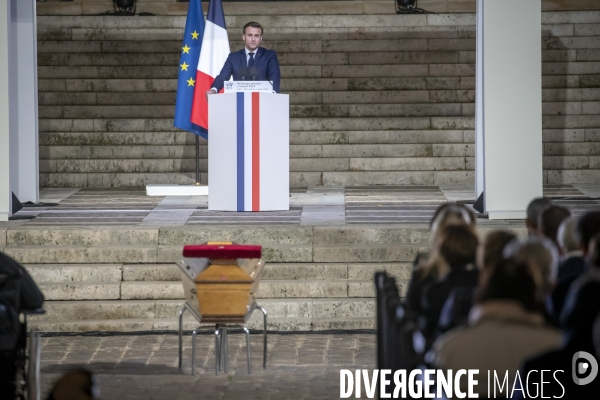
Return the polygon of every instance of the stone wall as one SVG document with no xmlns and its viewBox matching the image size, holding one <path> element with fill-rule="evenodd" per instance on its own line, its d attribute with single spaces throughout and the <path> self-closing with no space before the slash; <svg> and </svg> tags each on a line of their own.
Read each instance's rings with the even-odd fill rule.
<svg viewBox="0 0 600 400">
<path fill-rule="evenodd" d="M 261 14 L 283 15 L 290 14 L 385 14 L 395 13 L 395 0 L 327 0 L 311 1 L 309 6 L 298 0 L 286 1 L 276 1 L 270 0 L 268 7 L 264 7 L 264 2 L 238 2 L 225 0 L 224 5 L 225 14 L 248 15 L 256 14 L 256 8 L 260 9 Z M 45 0 L 37 3 L 38 15 L 96 15 L 101 14 L 113 8 L 113 2 L 109 0 Z M 188 3 L 175 0 L 137 0 L 136 12 L 152 13 L 156 15 L 186 15 Z M 471 13 L 476 11 L 476 0 L 418 0 L 418 6 L 430 12 L 437 13 Z M 600 10 L 600 3 L 596 0 L 541 0 L 542 11 L 567 11 Z M 206 10 L 209 1 L 203 0 L 203 6 Z"/>
<path fill-rule="evenodd" d="M 310 15 L 291 8 L 296 15 L 251 16 L 241 10 L 238 15 L 228 13 L 227 22 L 232 49 L 241 47 L 240 29 L 249 19 L 258 19 L 266 28 L 264 47 L 277 49 L 282 66 L 282 91 L 291 95 L 291 185 L 439 184 L 474 183 L 474 106 L 475 18 L 473 13 L 406 16 L 380 14 L 366 15 Z M 193 135 L 172 129 L 177 69 L 185 16 L 132 17 L 81 17 L 39 16 L 38 27 L 41 185 L 53 187 L 142 186 L 147 183 L 188 183 L 193 181 Z M 600 181 L 600 11 L 546 12 L 543 16 L 544 179 L 546 183 L 579 183 Z M 203 141 L 201 167 L 206 180 L 206 145 Z M 278 6 L 262 3 L 266 11 Z M 310 11 L 316 2 L 309 2 L 304 9 Z"/>
</svg>

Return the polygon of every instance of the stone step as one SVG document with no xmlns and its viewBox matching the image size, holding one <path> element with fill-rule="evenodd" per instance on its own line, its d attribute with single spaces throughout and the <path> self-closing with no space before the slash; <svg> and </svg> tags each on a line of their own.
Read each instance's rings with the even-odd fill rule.
<svg viewBox="0 0 600 400">
<path fill-rule="evenodd" d="M 274 50 L 279 53 L 337 53 L 360 52 L 384 52 L 388 50 L 392 52 L 425 52 L 429 50 L 438 51 L 475 51 L 475 39 L 398 39 L 358 40 L 349 40 L 266 40 L 261 44 L 266 48 Z M 123 40 L 119 41 L 113 40 L 58 40 L 38 41 L 37 48 L 39 54 L 177 54 L 181 54 L 182 40 L 153 40 L 141 41 Z M 239 49 L 243 47 L 243 41 L 230 41 L 230 49 Z"/>
<path fill-rule="evenodd" d="M 381 1 L 374 1 L 352 0 L 350 1 L 327 1 L 319 2 L 316 6 L 308 8 L 301 2 L 296 1 L 280 2 L 274 3 L 274 7 L 265 7 L 264 3 L 246 2 L 225 2 L 223 8 L 226 15 L 238 15 L 255 14 L 258 8 L 262 15 L 281 14 L 299 14 L 306 15 L 327 13 L 346 14 L 362 14 L 366 11 L 370 13 L 377 13 L 392 10 L 387 2 Z M 92 15 L 103 14 L 108 10 L 113 10 L 113 3 L 107 0 L 83 1 L 74 1 L 67 5 L 53 0 L 38 5 L 37 11 L 38 15 Z M 173 0 L 140 1 L 137 5 L 136 12 L 143 13 L 151 13 L 159 15 L 187 15 L 188 2 L 177 2 Z M 208 1 L 202 5 L 206 13 Z M 231 22 L 231 17 L 226 20 Z"/>
<path fill-rule="evenodd" d="M 474 117 L 448 116 L 442 117 L 394 117 L 378 118 L 374 117 L 354 118 L 323 118 L 319 117 L 311 118 L 296 118 L 290 119 L 290 131 L 350 131 L 421 130 L 441 129 L 456 130 L 474 130 Z M 118 119 L 63 119 L 40 119 L 39 128 L 41 132 L 103 132 L 107 131 L 118 132 L 134 132 L 138 131 L 147 132 L 159 132 L 179 131 L 173 127 L 173 120 L 169 118 L 160 119 L 156 118 Z M 567 128 L 594 128 L 595 116 L 578 116 L 570 125 L 577 124 L 577 126 L 567 126 Z M 552 129 L 565 128 L 564 124 L 556 127 L 558 121 L 548 116 L 545 120 L 545 128 Z"/>
<path fill-rule="evenodd" d="M 464 115 L 462 104 L 454 103 L 444 104 L 374 104 L 366 105 L 331 104 L 323 105 L 291 105 L 289 109 L 290 118 L 302 118 L 313 117 L 317 118 L 332 117 L 347 117 L 351 118 L 372 117 L 403 117 L 456 116 Z M 47 119 L 68 118 L 94 119 L 135 118 L 167 118 L 173 115 L 175 104 L 169 105 L 121 105 L 117 107 L 100 105 L 87 106 L 81 105 L 67 105 L 39 106 L 39 117 Z M 545 112 L 556 116 L 561 110 L 568 110 L 563 114 L 595 114 L 597 103 L 585 103 L 582 110 L 582 103 L 552 103 L 545 105 Z"/>
<path fill-rule="evenodd" d="M 352 171 L 395 170 L 399 171 L 414 170 L 456 170 L 473 169 L 474 158 L 472 149 L 472 145 L 461 145 L 457 151 L 453 148 L 440 150 L 444 153 L 457 155 L 450 157 L 388 157 L 370 158 L 366 157 L 354 158 L 350 157 L 320 158 L 290 158 L 290 172 L 329 171 Z M 195 172 L 196 162 L 193 158 L 181 160 L 158 159 L 128 160 L 40 160 L 40 173 L 153 173 L 176 172 Z M 208 163 L 206 159 L 201 159 L 199 167 L 200 172 L 208 172 Z M 471 156 L 467 157 L 459 155 L 462 153 Z"/>
<path fill-rule="evenodd" d="M 362 92 L 403 91 L 429 91 L 436 92 L 455 91 L 464 92 L 466 95 L 457 95 L 456 99 L 461 102 L 472 97 L 469 93 L 475 89 L 474 77 L 420 77 L 384 78 L 380 77 L 370 78 L 357 77 L 341 78 L 294 78 L 286 79 L 281 82 L 282 93 L 295 92 L 322 92 L 324 96 L 330 96 L 334 99 L 338 96 L 360 96 Z M 38 84 L 40 93 L 49 92 L 91 92 L 98 95 L 108 92 L 126 92 L 139 93 L 170 92 L 172 96 L 176 91 L 177 79 L 130 79 L 126 80 L 116 79 L 39 79 Z M 552 89 L 566 93 L 565 90 L 577 90 L 596 89 L 600 88 L 600 81 L 596 75 L 582 76 L 554 75 L 542 76 L 543 89 Z M 431 98 L 443 103 L 444 93 L 439 93 L 439 97 Z M 566 96 L 566 94 L 553 94 L 552 96 Z"/>
<path fill-rule="evenodd" d="M 298 187 L 331 185 L 336 186 L 362 186 L 367 182 L 372 185 L 472 185 L 475 178 L 474 170 L 470 169 L 466 171 L 361 171 L 329 171 L 307 172 L 290 172 L 290 187 Z M 183 172 L 173 173 L 167 172 L 165 173 L 40 173 L 40 187 L 59 188 L 100 188 L 123 187 L 142 187 L 148 184 L 195 184 L 195 173 L 189 172 Z M 595 182 L 595 174 L 588 177 L 581 177 L 587 182 Z M 561 176 L 552 179 L 552 184 L 562 184 Z M 206 173 L 201 173 L 201 182 L 208 182 L 208 177 Z M 293 261 L 307 261 L 306 257 Z M 170 261 L 171 258 L 160 261 Z M 576 170 L 572 173 L 581 173 Z M 365 219 L 365 223 L 370 221 Z"/>
<path fill-rule="evenodd" d="M 56 320 L 76 321 L 95 320 L 141 319 L 154 318 L 176 318 L 184 300 L 106 300 L 104 301 L 47 301 L 44 306 L 47 312 L 44 316 L 36 317 L 36 321 L 44 322 Z M 326 299 L 304 298 L 294 299 L 261 299 L 257 302 L 266 309 L 269 318 L 336 318 L 353 316 L 354 317 L 374 317 L 374 298 L 336 298 Z M 188 313 L 184 319 L 188 320 L 192 319 Z"/>
<path fill-rule="evenodd" d="M 119 332 L 178 331 L 178 318 L 148 319 L 89 320 L 80 320 L 70 321 L 66 320 L 46 321 L 36 321 L 34 317 L 29 325 L 34 329 L 43 332 Z M 354 330 L 375 329 L 375 321 L 374 317 L 356 318 L 279 318 L 268 318 L 268 331 L 308 331 L 331 330 Z M 262 330 L 263 322 L 257 311 L 250 320 L 247 326 L 251 329 Z M 189 332 L 199 325 L 194 319 L 185 319 L 183 329 Z M 186 336 L 185 340 L 189 340 Z"/>
<path fill-rule="evenodd" d="M 290 131 L 290 145 L 343 144 L 389 144 L 460 143 L 474 143 L 474 132 L 458 130 L 407 130 L 403 131 Z M 194 142 L 194 136 L 187 132 L 178 132 L 41 132 L 39 138 L 41 146 L 95 146 L 172 145 L 185 145 L 192 146 Z M 568 130 L 545 130 L 545 142 L 558 141 L 554 139 L 566 135 L 576 135 Z M 201 147 L 206 147 L 206 142 L 201 138 Z M 580 141 L 584 141 L 584 131 L 581 131 L 581 137 Z M 592 140 L 592 132 L 590 130 L 588 142 Z"/>
<path fill-rule="evenodd" d="M 78 78 L 87 79 L 91 78 L 106 79 L 176 79 L 178 73 L 177 63 L 170 66 L 162 66 L 144 65 L 143 67 L 137 66 L 38 66 L 38 79 L 55 79 L 66 78 L 71 79 Z M 281 75 L 283 79 L 290 78 L 320 78 L 322 75 L 321 66 L 281 66 Z M 329 71 L 327 76 L 333 76 Z"/>
<path fill-rule="evenodd" d="M 57 146 L 40 146 L 40 159 L 59 162 L 60 158 L 66 160 L 64 165 L 73 172 L 77 172 L 77 161 L 67 164 L 69 160 L 79 160 L 84 163 L 88 160 L 105 160 L 106 166 L 110 167 L 109 162 L 121 163 L 114 166 L 125 165 L 125 160 L 137 160 L 144 159 L 143 163 L 151 163 L 151 159 L 162 159 L 174 163 L 172 168 L 183 167 L 181 159 L 190 159 L 195 156 L 195 150 L 191 145 L 135 146 Z M 433 144 L 429 143 L 413 144 L 391 144 L 385 147 L 378 144 L 362 144 L 290 145 L 290 158 L 355 158 L 388 157 L 394 158 L 403 157 L 423 157 L 442 156 L 451 157 L 474 156 L 473 144 L 449 143 Z M 200 157 L 206 158 L 207 149 L 205 145 L 200 150 Z M 81 164 L 82 169 L 92 165 L 90 161 L 86 164 Z M 135 161 L 126 161 L 130 164 Z"/>
<path fill-rule="evenodd" d="M 28 264 L 24 265 L 34 281 L 48 283 L 66 283 L 64 284 L 91 282 L 105 282 L 109 283 L 122 281 L 123 277 L 123 266 L 120 264 L 83 264 L 77 265 L 67 264 Z"/>
<path fill-rule="evenodd" d="M 343 92 L 313 91 L 293 92 L 289 94 L 291 104 L 345 104 L 354 105 L 366 103 L 371 104 L 396 104 L 457 103 L 474 103 L 475 90 L 399 90 L 397 91 L 347 91 Z M 116 93 L 106 92 L 41 92 L 38 96 L 39 106 L 52 105 L 157 105 L 164 104 L 175 105 L 176 92 L 156 92 L 138 93 L 120 92 Z M 547 93 L 545 101 L 565 101 L 587 101 L 600 100 L 600 90 L 587 89 L 591 91 L 583 95 L 576 93 L 571 94 L 555 93 Z"/>
<path fill-rule="evenodd" d="M 10 246 L 104 246 L 116 245 L 123 246 L 129 245 L 136 246 L 144 245 L 149 246 L 158 244 L 159 228 L 147 228 L 141 227 L 129 228 L 101 227 L 71 228 L 65 227 L 61 228 L 39 227 L 28 226 L 26 227 L 16 227 L 8 230 L 6 236 L 6 243 Z M 142 201 L 146 200 L 153 208 L 157 201 L 151 198 L 138 200 Z M 49 264 L 52 262 L 43 262 L 43 264 Z M 20 260 L 24 263 L 31 263 L 26 261 Z"/>
<path fill-rule="evenodd" d="M 47 283 L 61 283 L 114 282 L 180 282 L 181 276 L 179 268 L 174 264 L 25 264 L 27 270 L 35 281 Z M 369 280 L 376 271 L 385 270 L 391 275 L 400 280 L 409 279 L 413 264 L 407 263 L 385 263 L 369 264 L 359 263 L 343 264 L 330 262 L 321 264 L 307 263 L 267 263 L 264 268 L 261 279 L 265 281 L 273 280 L 288 281 L 342 279 L 357 280 Z"/>
<path fill-rule="evenodd" d="M 460 29 L 456 26 L 421 26 L 373 27 L 365 26 L 363 27 L 267 27 L 264 36 L 264 42 L 273 41 L 289 41 L 308 40 L 312 41 L 333 40 L 378 40 L 401 39 L 442 39 L 471 38 L 475 37 L 475 26 Z M 91 27 L 69 27 L 44 27 L 37 30 L 37 41 L 134 41 L 183 41 L 184 26 L 160 28 L 137 28 Z M 231 44 L 239 45 L 240 28 L 228 28 L 228 37 L 232 39 Z M 573 36 L 573 29 L 565 29 L 564 36 Z M 586 32 L 578 32 L 580 36 L 586 36 Z M 561 36 L 560 32 L 552 32 L 557 36 Z"/>
</svg>

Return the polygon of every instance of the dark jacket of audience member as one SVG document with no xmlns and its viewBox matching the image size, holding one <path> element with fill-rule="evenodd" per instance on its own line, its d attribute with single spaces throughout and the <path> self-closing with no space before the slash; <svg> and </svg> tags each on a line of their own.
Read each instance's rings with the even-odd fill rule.
<svg viewBox="0 0 600 400">
<path fill-rule="evenodd" d="M 423 289 L 420 304 L 423 321 L 423 332 L 426 338 L 431 338 L 437 325 L 443 307 L 453 290 L 461 288 L 474 289 L 478 284 L 478 271 L 475 265 L 478 242 L 477 236 L 469 227 L 462 225 L 452 225 L 446 227 L 441 233 L 441 239 L 436 254 L 440 258 L 437 262 L 448 264 L 448 272 L 442 277 L 428 284 Z"/>
<path fill-rule="evenodd" d="M 450 330 L 468 323 L 468 315 L 474 301 L 475 289 L 470 287 L 467 288 L 463 287 L 452 291 L 442 309 L 438 323 L 437 331 L 435 335 L 437 337 Z M 513 232 L 501 230 L 491 232 L 486 235 L 481 246 L 478 248 L 477 259 L 477 266 L 480 271 L 491 271 L 503 258 L 503 253 L 505 246 L 517 238 Z"/>
<path fill-rule="evenodd" d="M 563 337 L 563 343 L 560 349 L 552 351 L 531 359 L 523 364 L 522 371 L 524 377 L 531 371 L 549 370 L 553 371 L 564 370 L 556 375 L 560 384 L 551 378 L 544 388 L 544 396 L 560 398 L 584 400 L 598 399 L 600 392 L 600 377 L 595 379 L 587 385 L 579 385 L 575 384 L 572 377 L 574 372 L 578 376 L 577 371 L 572 370 L 574 364 L 577 369 L 575 353 L 583 351 L 595 356 L 595 348 L 592 335 L 594 322 L 600 311 L 600 271 L 594 270 L 589 272 L 579 280 L 573 284 L 572 290 L 569 294 L 562 317 Z M 535 393 L 535 387 L 527 388 L 531 393 Z"/>
<path fill-rule="evenodd" d="M 558 331 L 546 325 L 541 312 L 543 293 L 540 273 L 537 268 L 526 260 L 520 262 L 510 259 L 500 261 L 495 268 L 483 273 L 476 306 L 471 310 L 468 327 L 454 329 L 438 339 L 433 346 L 433 363 L 436 368 L 457 370 L 462 369 L 477 369 L 481 371 L 496 370 L 502 377 L 508 370 L 510 382 L 514 381 L 519 367 L 527 358 L 558 347 L 560 343 L 560 335 Z M 482 379 L 474 392 L 485 398 L 487 394 L 487 384 Z M 460 384 L 461 388 L 466 390 L 467 383 L 465 378 Z"/>
<path fill-rule="evenodd" d="M 413 264 L 413 273 L 409 282 L 407 293 L 404 305 L 407 309 L 417 312 L 421 312 L 421 301 L 424 288 L 442 277 L 448 272 L 448 265 L 444 262 L 440 262 L 440 258 L 437 254 L 437 250 L 440 242 L 440 234 L 447 226 L 454 225 L 463 225 L 469 227 L 474 232 L 476 221 L 474 214 L 463 205 L 452 203 L 448 203 L 439 207 L 436 211 L 430 223 L 430 231 L 432 252 L 427 254 L 421 253 L 417 255 Z"/>
<path fill-rule="evenodd" d="M 582 253 L 581 258 L 572 261 L 575 265 L 568 266 L 564 264 L 563 269 L 572 268 L 573 271 L 559 281 L 552 295 L 553 306 L 555 314 L 560 317 L 563 309 L 565 300 L 572 284 L 588 269 L 581 263 L 585 263 L 585 259 L 588 255 L 588 248 L 593 237 L 600 232 L 600 212 L 590 212 L 581 217 L 577 224 L 577 235 L 580 241 L 580 246 Z"/>
</svg>

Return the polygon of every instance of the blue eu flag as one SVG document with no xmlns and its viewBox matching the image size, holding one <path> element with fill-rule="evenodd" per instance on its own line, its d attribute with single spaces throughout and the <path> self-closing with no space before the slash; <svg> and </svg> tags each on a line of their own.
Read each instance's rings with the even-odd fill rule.
<svg viewBox="0 0 600 400">
<path fill-rule="evenodd" d="M 206 131 L 191 122 L 191 113 L 196 81 L 197 68 L 201 47 L 205 24 L 204 17 L 202 9 L 201 0 L 190 0 L 189 5 L 185 29 L 181 50 L 175 111 L 174 124 L 175 127 L 188 131 L 206 138 Z"/>
</svg>

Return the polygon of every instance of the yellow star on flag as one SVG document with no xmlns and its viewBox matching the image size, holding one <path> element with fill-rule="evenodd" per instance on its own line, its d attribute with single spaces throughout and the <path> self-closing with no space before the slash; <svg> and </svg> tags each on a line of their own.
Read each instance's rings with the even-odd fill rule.
<svg viewBox="0 0 600 400">
<path fill-rule="evenodd" d="M 182 69 L 180 70 L 184 71 L 188 71 L 188 67 L 189 65 L 184 62 L 184 63 L 180 65 Z"/>
<path fill-rule="evenodd" d="M 190 54 L 189 53 L 190 48 L 186 45 L 182 48 L 183 52 L 184 53 Z"/>
<path fill-rule="evenodd" d="M 194 86 L 195 81 L 191 78 L 188 80 L 187 79 L 188 87 L 190 86 Z"/>
<path fill-rule="evenodd" d="M 191 33 L 191 34 L 193 38 L 194 41 L 194 39 L 196 40 L 198 39 L 199 33 L 198 33 L 195 31 Z"/>
</svg>

